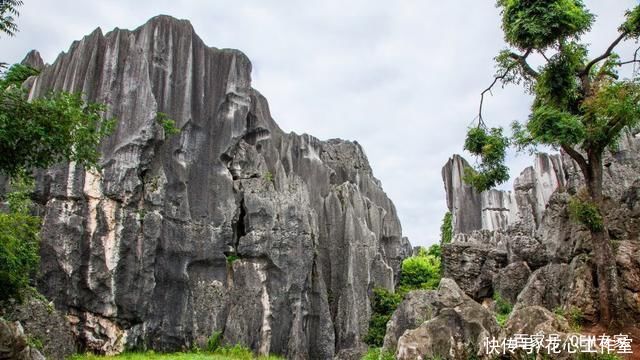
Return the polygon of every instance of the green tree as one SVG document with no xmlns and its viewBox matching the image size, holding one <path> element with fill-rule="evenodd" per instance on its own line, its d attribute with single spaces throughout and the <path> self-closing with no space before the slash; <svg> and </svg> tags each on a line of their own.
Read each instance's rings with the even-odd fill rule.
<svg viewBox="0 0 640 360">
<path fill-rule="evenodd" d="M 562 150 L 578 164 L 586 183 L 586 196 L 580 199 L 583 205 L 573 204 L 577 218 L 587 225 L 591 233 L 599 288 L 600 320 L 606 324 L 620 318 L 619 287 L 615 258 L 609 241 L 603 214 L 603 152 L 615 143 L 626 129 L 635 128 L 640 120 L 640 83 L 635 73 L 631 79 L 620 79 L 617 72 L 621 66 L 640 62 L 637 58 L 623 61 L 613 51 L 621 42 L 639 39 L 640 31 L 640 5 L 628 11 L 617 36 L 602 54 L 589 59 L 586 45 L 580 43 L 580 37 L 590 30 L 595 17 L 590 13 L 581 0 L 498 0 L 496 5 L 500 8 L 505 41 L 510 46 L 496 57 L 497 73 L 489 87 L 482 92 L 477 126 L 469 130 L 464 148 L 481 158 L 480 166 L 467 172 L 465 179 L 481 191 L 508 180 L 504 159 L 505 149 L 512 144 L 519 150 L 534 149 L 538 145 L 548 145 Z M 521 85 L 535 97 L 528 120 L 523 123 L 513 123 L 513 137 L 509 140 L 499 128 L 487 128 L 482 117 L 483 96 L 498 83 Z M 533 55 L 538 56 L 544 64 L 535 69 L 528 62 Z"/>
</svg>

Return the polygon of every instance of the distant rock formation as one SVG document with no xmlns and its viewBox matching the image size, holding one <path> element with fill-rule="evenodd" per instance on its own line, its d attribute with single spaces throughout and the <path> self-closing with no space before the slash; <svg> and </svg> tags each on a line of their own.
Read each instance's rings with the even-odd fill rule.
<svg viewBox="0 0 640 360">
<path fill-rule="evenodd" d="M 325 359 L 360 346 L 368 328 L 372 287 L 394 288 L 402 259 L 413 251 L 403 234 L 394 206 L 375 177 L 360 144 L 341 140 L 320 141 L 310 135 L 285 134 L 271 118 L 266 99 L 251 86 L 251 62 L 241 51 L 206 47 L 188 22 L 160 15 L 134 31 L 116 29 L 104 35 L 100 28 L 76 43 L 29 83 L 32 98 L 56 89 L 83 93 L 88 100 L 107 104 L 107 116 L 120 120 L 114 134 L 102 143 L 102 172 L 88 172 L 72 163 L 39 172 L 36 195 L 44 210 L 40 290 L 68 313 L 83 346 L 105 353 L 117 353 L 128 347 L 175 350 L 203 344 L 212 333 L 222 331 L 224 343 L 245 345 L 262 354 L 277 353 L 292 359 Z M 160 111 L 176 121 L 180 134 L 168 137 L 156 119 Z M 38 65 L 42 61 L 32 52 L 26 61 Z"/>
<path fill-rule="evenodd" d="M 531 230 L 535 229 L 540 222 L 547 202 L 556 189 L 565 186 L 565 177 L 563 165 L 560 155 L 549 155 L 542 152 L 536 156 L 534 165 L 526 168 L 514 181 L 514 191 L 491 190 L 480 193 L 464 182 L 464 169 L 469 166 L 468 162 L 459 155 L 453 155 L 441 170 L 447 196 L 447 205 L 452 215 L 453 235 L 469 233 L 475 230 L 498 230 L 519 224 Z"/>
<path fill-rule="evenodd" d="M 549 309 L 579 307 L 587 320 L 596 320 L 598 306 L 595 281 L 592 274 L 591 239 L 589 231 L 583 226 L 570 219 L 567 207 L 570 199 L 584 184 L 578 166 L 565 154 L 551 155 L 541 154 L 536 157 L 534 166 L 525 169 L 514 182 L 514 191 L 492 190 L 478 194 L 460 178 L 467 161 L 456 155 L 443 167 L 443 176 L 449 209 L 453 216 L 454 234 L 452 243 L 442 247 L 444 276 L 454 279 L 466 294 L 479 301 L 492 296 L 496 292 L 519 308 L 539 305 Z M 618 148 L 606 155 L 604 178 L 605 207 L 609 235 L 617 252 L 617 263 L 621 278 L 623 302 L 630 321 L 640 321 L 640 150 L 640 138 L 628 132 L 620 141 Z"/>
</svg>

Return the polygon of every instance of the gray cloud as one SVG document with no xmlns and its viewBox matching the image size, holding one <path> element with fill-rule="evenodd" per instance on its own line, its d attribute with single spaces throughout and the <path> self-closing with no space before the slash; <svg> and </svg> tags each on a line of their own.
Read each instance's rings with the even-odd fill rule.
<svg viewBox="0 0 640 360">
<path fill-rule="evenodd" d="M 268 98 L 273 116 L 284 130 L 312 134 L 323 139 L 335 137 L 356 140 L 363 145 L 377 176 L 398 208 L 405 232 L 415 244 L 427 245 L 438 241 L 440 221 L 446 209 L 440 170 L 450 155 L 461 152 L 465 131 L 476 115 L 480 91 L 490 83 L 494 71 L 492 59 L 504 45 L 499 24 L 499 14 L 492 1 L 416 1 L 376 2 L 360 0 L 290 1 L 269 0 L 221 1 L 116 0 L 105 2 L 27 0 L 19 20 L 21 31 L 16 38 L 0 38 L 3 62 L 17 62 L 32 48 L 39 49 L 47 62 L 53 62 L 58 53 L 99 25 L 105 32 L 115 27 L 134 28 L 160 13 L 191 20 L 197 32 L 209 46 L 236 48 L 246 52 L 254 64 L 254 86 Z M 507 126 L 512 120 L 525 118 L 531 99 L 518 88 L 509 87 L 505 89 L 497 88 L 486 103 L 485 117 L 491 125 Z M 598 15 L 598 22 L 587 39 L 598 53 L 613 39 L 624 10 L 637 4 L 634 0 L 587 1 L 587 5 Z M 531 161 L 526 156 L 509 155 L 509 162 L 514 176 Z"/>
</svg>

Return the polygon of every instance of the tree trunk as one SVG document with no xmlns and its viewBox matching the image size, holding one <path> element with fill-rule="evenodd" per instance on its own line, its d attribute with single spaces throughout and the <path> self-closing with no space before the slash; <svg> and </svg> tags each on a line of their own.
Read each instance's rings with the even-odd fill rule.
<svg viewBox="0 0 640 360">
<path fill-rule="evenodd" d="M 604 214 L 603 181 L 602 153 L 598 154 L 589 154 L 589 164 L 588 169 L 589 173 L 585 175 L 586 184 L 591 199 L 598 209 L 603 218 L 603 226 L 599 229 L 591 229 L 593 254 L 596 266 L 600 311 L 600 323 L 608 327 L 615 325 L 614 322 L 621 320 L 620 313 L 620 298 L 619 283 L 617 271 L 616 260 L 608 235 L 607 226 Z"/>
</svg>

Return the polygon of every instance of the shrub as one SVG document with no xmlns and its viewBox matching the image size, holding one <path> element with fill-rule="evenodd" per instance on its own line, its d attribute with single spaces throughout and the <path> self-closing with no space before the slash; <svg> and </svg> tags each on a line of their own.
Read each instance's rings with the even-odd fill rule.
<svg viewBox="0 0 640 360">
<path fill-rule="evenodd" d="M 400 286 L 412 289 L 417 289 L 421 288 L 426 289 L 433 289 L 437 287 L 440 281 L 440 271 L 441 263 L 440 258 L 432 255 L 420 256 L 409 257 L 402 262 L 400 281 Z"/>
<path fill-rule="evenodd" d="M 7 198 L 10 210 L 8 213 L 0 213 L 0 300 L 6 300 L 13 297 L 20 299 L 20 292 L 29 285 L 30 278 L 35 276 L 39 262 L 39 235 L 40 219 L 29 214 L 31 201 L 29 195 L 33 184 L 23 178 L 17 178 L 12 183 L 13 192 L 8 194 Z"/>
<path fill-rule="evenodd" d="M 362 359 L 363 360 L 394 360 L 395 356 L 392 352 L 388 351 L 384 351 L 380 348 L 371 348 Z"/>
<path fill-rule="evenodd" d="M 365 338 L 365 342 L 370 345 L 381 347 L 382 345 L 386 331 L 386 325 L 397 307 L 402 300 L 402 296 L 396 293 L 392 293 L 383 288 L 375 288 L 372 305 L 372 310 L 373 312 L 369 324 L 369 330 Z"/>
<path fill-rule="evenodd" d="M 589 201 L 580 198 L 576 196 L 571 198 L 568 208 L 569 209 L 569 213 L 572 219 L 586 226 L 590 231 L 602 231 L 604 228 L 603 218 L 595 204 Z"/>
<path fill-rule="evenodd" d="M 173 135 L 181 133 L 181 129 L 176 126 L 175 120 L 171 119 L 167 114 L 160 112 L 156 113 L 156 120 L 162 127 L 164 131 L 166 137 L 169 137 Z"/>
<path fill-rule="evenodd" d="M 207 345 L 206 350 L 210 352 L 215 352 L 221 346 L 222 334 L 220 331 L 214 331 L 207 341 Z"/>
<path fill-rule="evenodd" d="M 513 308 L 513 305 L 505 299 L 503 299 L 499 293 L 495 292 L 493 297 L 495 302 L 496 310 L 496 319 L 499 325 L 502 327 L 505 325 Z"/>
</svg>

